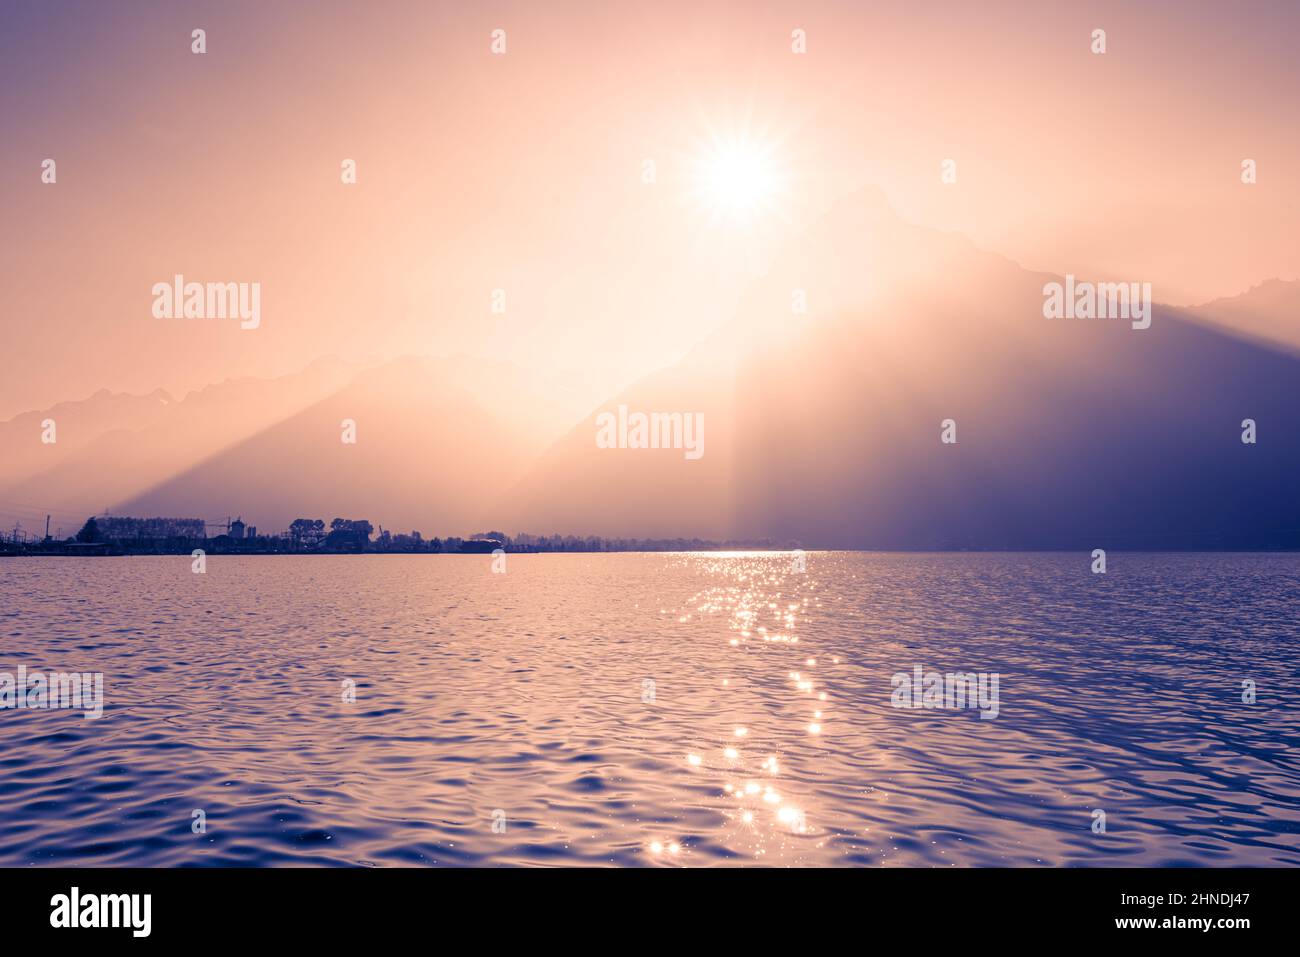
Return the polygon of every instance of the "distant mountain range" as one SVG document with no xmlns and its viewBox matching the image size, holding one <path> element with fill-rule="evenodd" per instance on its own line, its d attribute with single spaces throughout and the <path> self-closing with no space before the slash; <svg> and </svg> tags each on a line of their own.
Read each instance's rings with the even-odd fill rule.
<svg viewBox="0 0 1300 957">
<path fill-rule="evenodd" d="M 338 390 L 150 488 L 122 501 L 117 509 L 127 514 L 225 514 L 238 502 L 244 518 L 267 530 L 284 528 L 295 518 L 364 518 L 395 531 L 444 534 L 491 526 L 499 497 L 562 428 L 581 413 L 573 398 L 565 399 L 563 386 L 505 363 L 408 357 L 363 370 Z M 356 444 L 343 442 L 345 420 L 356 424 Z"/>
<path fill-rule="evenodd" d="M 1258 339 L 1297 342 L 1297 283 L 1270 283 L 1239 297 L 1188 311 L 1155 306 L 1151 328 L 1136 330 L 1123 320 L 1045 319 L 1043 285 L 1060 277 L 1027 271 L 956 236 L 907 225 L 872 191 L 846 204 L 787 250 L 734 317 L 678 366 L 646 377 L 601 408 L 705 412 L 708 451 L 698 462 L 670 450 L 597 449 L 592 419 L 581 423 L 547 452 L 515 491 L 507 521 L 512 526 L 580 527 L 602 534 L 765 536 L 819 546 L 885 548 L 1300 547 L 1300 360 L 1294 352 L 1247 341 L 1227 330 L 1242 321 Z M 941 421 L 956 420 L 957 444 L 940 443 Z M 808 316 L 791 314 L 794 290 L 806 292 Z M 1257 422 L 1258 443 L 1243 445 L 1241 422 Z M 852 250 L 858 269 L 845 271 L 832 251 Z"/>
<path fill-rule="evenodd" d="M 1188 317 L 1212 323 L 1238 335 L 1249 337 L 1264 344 L 1300 353 L 1300 282 L 1273 279 L 1262 283 L 1235 297 L 1218 299 L 1183 311 Z"/>
<path fill-rule="evenodd" d="M 916 548 L 1300 548 L 1300 283 L 1270 281 L 1241 295 L 1191 308 L 1155 306 L 1151 328 L 1137 331 L 1121 319 L 1044 319 L 1043 285 L 1062 277 L 1030 272 L 955 235 L 907 225 L 876 192 L 864 190 L 789 246 L 736 312 L 678 364 L 648 376 L 593 410 L 570 385 L 505 363 L 413 357 L 361 367 L 326 359 L 281 380 L 234 379 L 176 400 L 161 392 L 139 397 L 104 393 L 0 423 L 0 516 L 8 507 L 219 518 L 235 513 L 266 531 L 284 528 L 295 517 L 366 517 L 395 531 L 462 533 L 478 528 L 643 537 L 769 538 L 815 547 Z M 676 449 L 608 449 L 596 444 L 596 415 L 623 405 L 632 411 L 704 413 L 704 456 L 693 461 Z M 58 445 L 39 445 L 40 421 L 58 421 Z M 356 420 L 358 444 L 339 441 L 344 419 Z M 955 420 L 957 444 L 940 442 L 941 421 Z M 1257 422 L 1257 444 L 1242 444 L 1242 422 Z"/>
<path fill-rule="evenodd" d="M 0 448 L 5 452 L 0 472 L 0 515 L 17 506 L 30 514 L 48 508 L 65 518 L 81 517 L 116 506 L 178 471 L 195 465 L 244 439 L 253 423 L 270 424 L 292 415 L 335 392 L 358 370 L 338 360 L 319 360 L 298 374 L 270 380 L 251 378 L 233 379 L 192 393 L 178 401 L 161 389 L 143 397 L 99 391 L 85 400 L 61 403 L 44 411 L 26 413 L 0 424 Z M 54 419 L 56 442 L 41 443 L 41 421 Z"/>
<path fill-rule="evenodd" d="M 333 358 L 316 362 L 300 373 L 271 380 L 244 378 L 209 387 L 177 401 L 161 391 L 142 397 L 99 392 L 88 399 L 22 415 L 0 425 L 0 516 L 20 516 L 29 532 L 36 532 L 47 509 L 65 529 L 92 514 L 197 517 L 216 522 L 238 515 L 265 531 L 282 530 L 295 518 L 365 517 L 396 530 L 451 531 L 491 523 L 498 495 L 521 474 L 531 460 L 583 412 L 585 403 L 566 384 L 509 364 L 465 358 L 411 357 L 359 367 Z M 40 444 L 41 421 L 55 419 L 57 442 Z M 344 420 L 355 422 L 356 444 L 343 443 Z"/>
</svg>

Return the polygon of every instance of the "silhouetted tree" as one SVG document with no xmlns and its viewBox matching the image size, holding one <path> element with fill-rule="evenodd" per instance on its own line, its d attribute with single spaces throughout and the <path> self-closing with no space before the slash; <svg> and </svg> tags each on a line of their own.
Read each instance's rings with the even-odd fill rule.
<svg viewBox="0 0 1300 957">
<path fill-rule="evenodd" d="M 306 541 L 315 542 L 324 537 L 324 522 L 320 519 L 314 519 L 298 518 L 291 523 L 289 529 L 291 537 L 297 544 Z"/>
<path fill-rule="evenodd" d="M 331 521 L 330 526 L 331 530 L 326 539 L 327 544 L 333 547 L 343 547 L 361 549 L 367 544 L 374 529 L 373 525 L 367 520 L 355 520 L 336 518 Z"/>
</svg>

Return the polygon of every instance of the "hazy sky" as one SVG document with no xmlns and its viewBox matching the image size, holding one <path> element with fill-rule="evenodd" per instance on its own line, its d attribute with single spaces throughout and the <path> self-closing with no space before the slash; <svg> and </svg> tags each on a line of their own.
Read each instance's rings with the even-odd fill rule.
<svg viewBox="0 0 1300 957">
<path fill-rule="evenodd" d="M 1300 4 L 1211 3 L 731 2 L 322 3 L 8 2 L 0 12 L 0 172 L 4 306 L 0 417 L 109 389 L 181 392 L 232 376 L 285 374 L 326 353 L 350 358 L 462 353 L 508 359 L 588 382 L 594 401 L 679 355 L 731 312 L 752 277 L 787 239 L 859 184 L 878 184 L 906 218 L 968 236 L 1034 269 L 1152 282 L 1155 299 L 1180 305 L 1238 293 L 1268 277 L 1297 278 L 1300 71 L 1294 63 Z M 262 283 L 262 327 L 153 319 L 151 287 L 179 273 L 193 280 Z M 712 160 L 733 153 L 762 159 L 763 200 L 740 213 L 716 208 L 727 188 Z M 1242 159 L 1257 160 L 1259 184 L 1241 185 Z M 1092 29 L 1107 30 L 1107 54 L 1089 52 Z M 358 184 L 341 184 L 340 162 L 356 159 Z M 207 53 L 191 54 L 191 30 L 206 29 Z M 43 159 L 57 160 L 57 184 L 40 182 Z M 491 54 L 493 29 L 506 30 L 506 55 Z M 941 183 L 940 163 L 956 160 L 957 183 Z M 807 54 L 791 52 L 793 29 L 806 30 Z M 495 288 L 505 289 L 505 315 L 490 311 Z M 644 160 L 656 162 L 656 183 L 643 183 Z"/>
</svg>

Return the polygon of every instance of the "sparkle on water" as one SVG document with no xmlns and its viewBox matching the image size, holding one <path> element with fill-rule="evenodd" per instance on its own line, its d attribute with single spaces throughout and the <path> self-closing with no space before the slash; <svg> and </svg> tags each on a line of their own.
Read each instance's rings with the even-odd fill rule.
<svg viewBox="0 0 1300 957">
<path fill-rule="evenodd" d="M 801 573 L 788 554 L 730 554 L 513 556 L 506 576 L 478 556 L 234 558 L 210 559 L 206 576 L 191 575 L 189 558 L 7 559 L 0 567 L 0 669 L 104 671 L 105 717 L 93 722 L 74 712 L 0 711 L 6 786 L 0 790 L 0 865 L 476 864 L 1151 865 L 1300 864 L 1300 713 L 1288 690 L 1296 669 L 1300 555 L 1131 555 L 1105 576 L 1089 574 L 1088 555 L 918 555 L 810 553 Z M 913 711 L 891 708 L 891 675 L 913 668 L 999 672 L 1001 713 L 989 722 L 972 711 Z M 1093 809 L 1107 811 L 1107 834 L 1092 834 Z M 1256 705 L 1241 702 L 1243 678 L 1260 688 Z M 192 833 L 192 810 L 205 810 L 207 833 Z M 356 703 L 342 700 L 343 680 L 356 681 Z"/>
</svg>

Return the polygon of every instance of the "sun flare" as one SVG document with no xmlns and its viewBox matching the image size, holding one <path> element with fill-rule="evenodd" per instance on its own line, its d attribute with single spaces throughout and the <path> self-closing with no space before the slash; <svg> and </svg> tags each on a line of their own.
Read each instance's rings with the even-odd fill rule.
<svg viewBox="0 0 1300 957">
<path fill-rule="evenodd" d="M 693 119 L 686 120 L 670 149 L 677 188 L 676 196 L 685 226 L 693 233 L 692 257 L 723 275 L 736 271 L 753 278 L 763 274 L 774 252 L 787 237 L 796 219 L 795 212 L 806 206 L 804 164 L 797 148 L 799 123 L 770 112 L 764 117 L 757 108 L 732 105 L 728 108 L 698 109 Z"/>
<path fill-rule="evenodd" d="M 705 160 L 703 167 L 703 191 L 713 206 L 723 211 L 735 214 L 751 213 L 770 199 L 774 185 L 774 174 L 769 160 L 762 150 L 744 145 L 730 145 L 719 148 Z"/>
<path fill-rule="evenodd" d="M 785 218 L 780 209 L 787 198 L 779 139 L 747 128 L 731 132 L 710 129 L 687 155 L 690 170 L 688 189 L 692 205 L 709 226 L 769 228 Z"/>
</svg>

